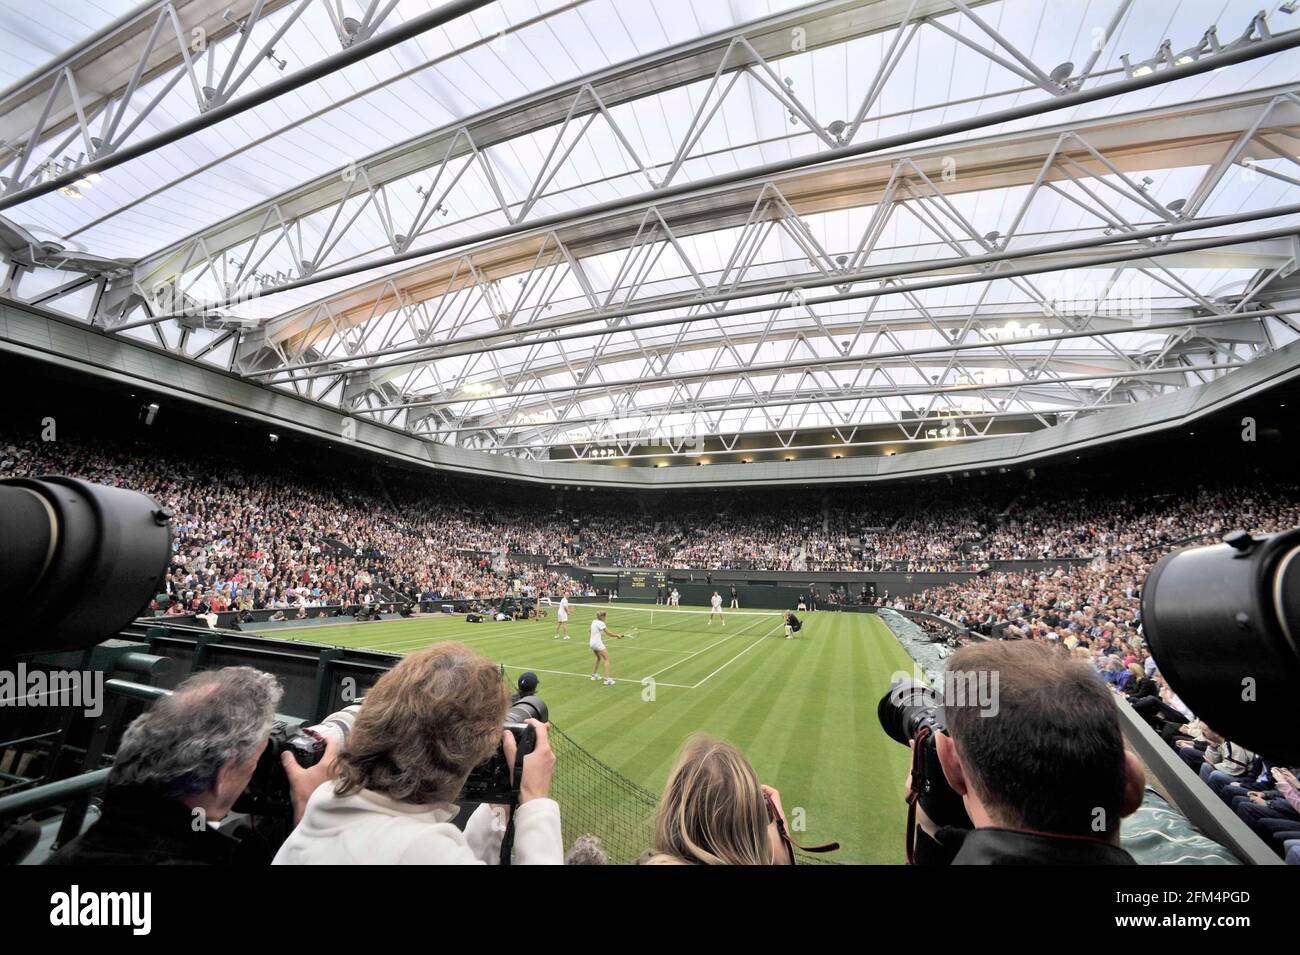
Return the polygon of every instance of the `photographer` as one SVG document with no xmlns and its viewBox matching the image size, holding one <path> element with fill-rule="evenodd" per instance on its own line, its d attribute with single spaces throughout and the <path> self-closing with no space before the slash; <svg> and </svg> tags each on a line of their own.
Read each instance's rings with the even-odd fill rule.
<svg viewBox="0 0 1300 955">
<path fill-rule="evenodd" d="M 1040 643 L 992 641 L 963 647 L 949 659 L 948 674 L 967 686 L 972 676 L 985 678 L 996 690 L 991 707 L 972 701 L 946 701 L 943 710 L 947 731 L 934 737 L 944 777 L 963 802 L 974 830 L 940 829 L 933 833 L 943 845 L 961 842 L 952 864 L 1135 864 L 1119 844 L 1120 820 L 1140 807 L 1146 779 L 1137 758 L 1125 750 L 1114 697 L 1086 666 Z"/>
<path fill-rule="evenodd" d="M 535 695 L 540 684 L 539 679 L 535 673 L 528 671 L 520 675 L 517 682 L 517 691 L 511 694 L 511 705 L 515 705 L 522 698 Z"/>
<path fill-rule="evenodd" d="M 100 819 L 48 859 L 49 865 L 209 865 L 268 861 L 247 855 L 257 847 L 250 842 L 241 853 L 240 843 L 219 831 L 218 825 L 244 791 L 266 746 L 282 691 L 275 677 L 248 667 L 229 667 L 195 674 L 131 723 L 122 737 L 110 774 Z M 296 820 L 300 818 L 309 794 L 327 777 L 333 757 L 332 743 L 317 766 L 304 770 L 286 753 L 283 758 Z"/>
<path fill-rule="evenodd" d="M 381 677 L 367 695 L 329 781 L 312 794 L 303 819 L 278 852 L 274 864 L 490 864 L 498 860 L 511 809 L 505 806 L 483 804 L 471 815 L 462 832 L 452 823 L 459 812 L 455 802 L 473 769 L 504 745 L 507 761 L 514 768 L 516 738 L 502 727 L 509 707 L 508 689 L 497 667 L 461 644 L 448 642 L 410 655 Z M 561 864 L 563 859 L 559 806 L 549 795 L 554 762 L 546 723 L 529 720 L 536 734 L 536 748 L 524 757 L 518 807 L 514 811 L 514 851 L 516 864 Z"/>
</svg>

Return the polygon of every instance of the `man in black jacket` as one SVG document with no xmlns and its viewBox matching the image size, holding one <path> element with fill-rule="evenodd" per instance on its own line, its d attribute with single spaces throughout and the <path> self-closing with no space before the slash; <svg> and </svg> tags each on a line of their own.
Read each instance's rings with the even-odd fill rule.
<svg viewBox="0 0 1300 955">
<path fill-rule="evenodd" d="M 1132 865 L 1134 860 L 1119 846 L 1120 820 L 1140 807 L 1145 785 L 1143 766 L 1124 747 L 1115 697 L 1088 667 L 1055 648 L 1029 641 L 988 641 L 963 647 L 949 659 L 943 712 L 947 731 L 936 736 L 939 760 L 948 783 L 962 799 L 975 828 L 965 833 L 939 829 L 939 841 L 946 846 L 961 841 L 953 864 L 1047 864 Z"/>
<path fill-rule="evenodd" d="M 130 724 L 124 733 L 111 770 L 99 820 L 52 855 L 46 865 L 211 865 L 267 861 L 278 846 L 269 846 L 264 858 L 222 832 L 220 824 L 244 791 L 267 744 L 282 690 L 274 677 L 246 666 L 196 673 Z M 335 744 L 331 741 L 319 764 L 303 770 L 287 753 L 283 754 L 296 824 L 312 791 L 327 778 Z"/>
</svg>

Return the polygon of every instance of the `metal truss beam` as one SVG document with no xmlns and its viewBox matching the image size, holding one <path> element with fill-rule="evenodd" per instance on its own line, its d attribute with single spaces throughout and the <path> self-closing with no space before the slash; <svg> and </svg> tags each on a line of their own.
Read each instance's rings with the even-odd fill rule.
<svg viewBox="0 0 1300 955">
<path fill-rule="evenodd" d="M 760 397 L 739 399 L 736 392 L 714 396 L 702 395 L 685 404 L 674 401 L 640 403 L 612 418 L 608 411 L 589 416 L 579 415 L 542 420 L 540 415 L 557 412 L 553 401 L 512 407 L 506 412 L 441 419 L 435 411 L 409 417 L 405 426 L 413 433 L 436 435 L 488 432 L 503 434 L 528 434 L 600 425 L 596 432 L 620 435 L 611 422 L 627 419 L 641 419 L 652 422 L 685 417 L 717 421 L 730 414 L 809 405 L 822 408 L 849 403 L 854 405 L 836 424 L 845 425 L 867 424 L 862 415 L 885 413 L 884 407 L 872 408 L 872 403 L 882 397 L 907 397 L 887 394 L 884 386 L 875 392 L 831 388 L 822 378 L 820 386 L 763 390 Z M 924 409 L 927 415 L 948 417 L 964 414 L 982 417 L 1022 416 L 1028 418 L 1077 412 L 1078 390 L 1050 386 L 1052 378 L 1070 378 L 1068 363 L 1062 363 L 1059 374 L 1032 379 L 1032 385 L 970 381 L 964 372 L 947 385 L 920 394 L 944 395 L 943 387 L 965 386 L 977 395 L 1006 389 L 1016 391 L 1016 399 L 1061 403 L 1059 410 L 1015 408 L 1008 399 L 1005 407 L 973 413 L 957 411 L 954 405 Z M 916 409 L 887 420 L 872 423 L 901 426 L 931 419 Z M 1094 369 L 1075 369 L 1072 374 L 1085 375 L 1089 371 L 1130 375 L 1135 380 L 1143 378 L 1143 372 L 1103 364 Z M 874 366 L 877 370 L 914 367 L 905 359 L 892 359 Z M 1131 403 L 1126 399 L 1105 407 L 1119 407 Z M 1099 408 L 1090 404 L 1089 412 Z"/>
<path fill-rule="evenodd" d="M 635 361 L 648 357 L 669 357 L 723 348 L 797 341 L 809 338 L 810 330 L 800 325 L 780 328 L 728 333 L 726 339 L 714 338 L 615 346 L 610 344 L 602 348 L 599 355 L 602 364 L 611 365 Z M 877 313 L 865 327 L 862 321 L 824 321 L 818 331 L 826 338 L 857 337 L 865 328 L 874 332 L 887 328 L 892 333 L 941 329 L 948 333 L 965 329 L 971 322 L 970 310 L 958 310 L 958 314 L 946 316 L 916 314 L 910 317 Z M 572 370 L 570 361 L 555 359 L 542 363 L 520 358 L 518 372 L 521 380 L 525 371 L 529 379 L 540 380 Z M 359 393 L 396 378 L 398 370 L 379 369 L 372 373 L 363 368 L 349 376 L 348 394 Z M 1040 310 L 990 313 L 983 317 L 988 323 L 1043 323 L 1048 317 Z M 1156 308 L 1142 317 L 1142 321 L 1185 322 L 1204 314 L 1185 307 Z M 1049 362 L 1067 364 L 1083 361 L 1121 362 L 1111 351 L 1101 350 L 1094 355 L 1073 351 L 1064 355 L 1050 355 Z M 1118 331 L 1142 331 L 1138 320 L 1104 317 L 1091 318 L 1091 326 L 1112 328 Z M 969 357 L 963 363 L 968 366 L 1005 367 L 1010 363 L 1005 356 Z M 503 376 L 509 378 L 516 373 L 510 366 L 499 368 Z"/>
<path fill-rule="evenodd" d="M 562 385 L 533 388 L 523 392 L 464 394 L 453 397 L 409 400 L 368 408 L 357 407 L 356 411 L 369 413 L 425 407 L 434 408 L 469 405 L 489 401 L 498 401 L 595 390 L 605 392 L 650 385 L 680 384 L 688 381 L 709 380 L 739 376 L 755 377 L 794 370 L 860 366 L 867 367 L 888 359 L 951 354 L 983 349 L 1004 348 L 1008 342 L 993 340 L 977 340 L 863 354 L 804 358 L 775 362 L 756 363 L 732 369 L 711 369 L 677 372 L 666 379 L 662 374 L 612 381 L 577 381 Z M 1208 327 L 1226 322 L 1237 322 L 1240 316 L 1218 315 L 1212 317 L 1167 323 L 1151 323 L 1125 329 L 1092 329 L 1025 336 L 1015 340 L 1014 345 L 1023 346 L 1090 338 L 1101 340 L 1116 334 Z"/>
<path fill-rule="evenodd" d="M 811 396 L 804 392 L 788 390 L 774 393 L 766 399 L 736 403 L 702 400 L 689 411 L 666 405 L 643 408 L 636 416 L 648 422 L 645 427 L 620 430 L 614 426 L 598 429 L 580 440 L 568 442 L 561 438 L 553 442 L 558 446 L 579 446 L 626 447 L 663 441 L 662 427 L 656 432 L 655 423 L 674 418 L 716 416 L 718 412 L 747 413 L 792 405 L 832 406 L 849 402 L 868 405 L 873 400 L 828 394 Z M 1027 422 L 1076 414 L 1070 393 L 1063 388 L 1052 391 L 1046 388 L 1036 389 L 1036 400 L 1060 400 L 1063 408 L 1028 412 L 1010 409 L 976 411 L 938 410 L 873 421 L 860 416 L 881 411 L 861 411 L 858 417 L 847 416 L 848 428 L 876 428 L 894 426 L 901 428 L 904 434 L 913 434 L 916 426 L 927 427 L 952 421 L 995 419 L 1023 419 Z M 553 430 L 610 422 L 608 415 L 562 421 L 499 424 L 490 422 L 451 424 L 439 422 L 431 414 L 407 425 L 409 433 L 443 439 L 459 435 L 507 435 L 522 441 L 534 440 Z M 1128 400 L 1090 407 L 1089 412 L 1132 406 Z M 799 429 L 803 431 L 833 431 L 845 424 L 823 424 Z M 759 433 L 734 431 L 732 435 Z M 724 431 L 715 436 L 722 437 L 728 433 Z"/>
<path fill-rule="evenodd" d="M 810 298 L 800 293 L 819 283 L 798 280 L 775 288 L 767 284 L 730 293 L 722 301 L 780 295 L 780 299 L 752 306 L 702 311 L 697 303 L 675 301 L 535 327 L 516 327 L 507 331 L 463 336 L 445 340 L 435 350 L 424 344 L 335 357 L 248 373 L 250 377 L 304 380 L 363 372 L 374 383 L 392 380 L 404 370 L 451 358 L 488 354 L 544 344 L 562 344 L 626 332 L 636 338 L 638 333 L 780 311 L 811 311 L 815 308 L 865 297 L 881 297 L 980 281 L 993 281 L 1068 269 L 1146 260 L 1154 254 L 1145 250 L 1099 256 L 1040 256 L 1000 259 L 1011 263 L 1023 259 L 1034 264 L 1022 269 L 972 276 L 969 267 L 951 267 L 891 273 L 965 277 L 962 281 L 915 284 L 906 286 L 882 285 L 868 293 L 855 293 L 847 287 L 865 279 L 846 275 L 837 285 L 847 286 L 832 294 Z M 675 353 L 724 344 L 757 344 L 819 333 L 828 338 L 845 332 L 857 336 L 868 330 L 961 329 L 970 325 L 973 315 L 969 310 L 958 318 L 941 319 L 932 315 L 913 321 L 869 318 L 848 324 L 818 318 L 813 327 L 766 331 L 760 336 L 720 336 L 674 343 L 671 350 Z M 1275 266 L 1289 266 L 1297 262 L 1297 240 L 1288 233 L 1280 237 L 1274 229 L 1271 241 L 1252 243 L 1259 246 L 1276 243 L 1275 251 L 1259 250 L 1250 260 Z M 1163 247 L 1158 256 L 1187 268 L 1189 257 L 1209 251 L 1213 254 L 1223 250 L 1218 240 L 1202 240 L 1202 248 L 1192 250 L 1188 243 Z M 691 314 L 639 323 L 628 323 L 563 334 L 563 329 L 598 322 L 607 322 L 686 307 L 694 309 Z M 1028 314 L 987 311 L 981 318 L 986 322 L 1033 320 Z M 1038 301 L 1038 319 L 1053 317 L 1050 303 Z M 558 332 L 542 338 L 525 339 L 524 332 Z M 616 354 L 602 349 L 601 362 L 616 360 Z M 1214 267 L 1214 259 L 1192 259 L 1206 267 Z M 637 354 L 658 348 L 639 344 Z M 392 355 L 405 356 L 391 361 L 378 360 Z M 1129 320 L 1123 327 L 1130 330 L 1138 324 Z M 367 364 L 349 368 L 346 363 L 355 361 Z M 1204 314 L 1178 310 L 1177 314 Z"/>
<path fill-rule="evenodd" d="M 406 21 L 364 41 L 353 44 L 294 73 L 234 99 L 227 99 L 236 58 L 231 60 L 213 95 L 207 94 L 198 77 L 196 61 L 173 8 L 165 4 L 158 16 L 144 56 L 151 55 L 162 29 L 170 25 L 183 65 L 164 92 L 188 75 L 195 92 L 199 114 L 157 134 L 126 144 L 127 137 L 162 98 L 162 93 L 117 136 L 93 136 L 91 124 L 97 111 L 87 112 L 71 69 L 64 68 L 46 95 L 42 112 L 20 148 L 15 146 L 16 163 L 8 169 L 0 204 L 1 211 L 62 188 L 74 187 L 77 181 L 120 165 L 249 110 L 490 3 L 493 0 L 449 0 L 439 8 Z M 40 143 L 51 137 L 45 127 L 61 94 L 70 98 L 77 114 L 77 124 L 84 148 L 79 160 L 59 164 L 59 170 L 51 174 L 48 166 L 28 172 L 28 163 Z M 121 101 L 111 110 L 108 100 L 100 100 L 101 131 L 114 133 L 127 112 L 147 61 L 142 57 Z M 237 52 L 242 51 L 250 31 L 241 31 Z M 239 74 L 239 82 L 250 74 L 256 59 Z M 298 0 L 298 12 L 315 0 Z M 276 43 L 288 24 L 282 24 L 272 41 Z M 215 47 L 205 44 L 201 56 L 209 54 Z M 68 147 L 61 145 L 53 151 L 56 156 Z M 255 4 L 253 13 L 260 14 L 262 4 Z"/>
<path fill-rule="evenodd" d="M 477 273 L 496 283 L 546 267 L 546 256 L 562 255 L 574 261 L 630 248 L 650 232 L 657 240 L 673 242 L 702 232 L 744 226 L 754 218 L 764 187 L 775 191 L 788 218 L 876 204 L 896 197 L 886 194 L 904 162 L 941 181 L 945 195 L 1038 184 L 1056 189 L 1075 185 L 1081 178 L 1107 176 L 1111 166 L 1130 176 L 1151 169 L 1217 164 L 1240 136 L 1265 118 L 1279 131 L 1300 129 L 1300 102 L 1295 101 L 1296 86 L 1033 131 L 1001 135 L 963 144 L 947 144 L 784 177 L 767 184 L 751 181 L 736 189 L 672 203 L 656 203 L 626 214 L 579 222 L 556 232 L 537 232 L 476 248 L 468 257 Z M 370 282 L 307 305 L 270 322 L 269 337 L 278 342 L 310 333 L 323 310 L 329 310 L 328 323 L 345 328 L 373 317 L 377 298 L 390 294 L 410 306 L 444 294 L 450 280 L 464 268 L 465 256 L 452 256 Z M 1091 200 L 1098 229 L 1110 223 L 1100 212 L 1103 203 Z M 940 175 L 946 162 L 958 173 L 948 181 Z M 1043 167 L 1054 152 L 1059 160 Z"/>
<path fill-rule="evenodd" d="M 520 329 L 503 330 L 445 341 L 435 355 L 372 363 L 357 369 L 339 369 L 339 358 L 307 362 L 292 368 L 274 368 L 248 374 L 254 378 L 290 375 L 285 381 L 299 381 L 348 373 L 426 363 L 437 359 L 504 350 L 542 343 L 554 344 L 592 337 L 601 337 L 614 332 L 637 332 L 705 321 L 795 309 L 811 310 L 821 305 L 1031 276 L 1060 270 L 1061 266 L 1049 258 L 1043 263 L 1038 257 L 1131 240 L 1132 234 L 1061 243 L 1028 253 L 990 253 L 949 261 L 915 263 L 909 266 L 891 267 L 884 275 L 853 273 L 802 284 L 802 288 L 830 285 L 851 286 L 871 279 L 882 283 L 876 287 L 861 289 L 846 288 L 824 296 L 795 295 L 796 286 L 699 297 L 696 311 L 686 315 L 638 323 L 630 323 L 519 341 Z M 1074 264 L 1092 267 L 1146 260 L 1229 245 L 1292 238 L 1296 228 L 1283 227 L 1251 233 L 1187 241 L 1178 246 L 1155 246 L 1102 253 Z M 1261 213 L 1239 214 L 1143 230 L 1142 238 L 1170 235 L 1193 229 L 1215 228 L 1260 218 L 1300 214 L 1300 203 Z M 526 330 L 528 334 L 555 332 L 576 325 L 604 322 L 662 311 L 662 307 L 624 307 L 604 315 L 535 323 Z M 703 307 L 760 294 L 783 296 L 779 300 L 704 312 Z M 945 271 L 950 266 L 966 267 L 967 271 L 930 280 L 899 284 L 897 277 L 926 273 L 938 268 Z M 995 271 L 979 266 L 1028 261 Z M 399 351 L 427 350 L 427 344 Z M 335 366 L 323 371 L 310 370 L 324 365 Z M 490 345 L 483 342 L 505 338 Z"/>
<path fill-rule="evenodd" d="M 562 128 L 598 113 L 607 119 L 610 109 L 712 78 L 721 70 L 744 71 L 800 53 L 917 23 L 927 17 L 956 12 L 950 0 L 829 0 L 705 36 L 520 98 L 450 126 L 434 130 L 358 160 L 355 167 L 364 173 L 367 189 L 378 191 L 423 170 L 451 169 L 467 157 L 476 158 L 495 146 L 552 127 Z M 146 288 L 175 279 L 200 244 L 216 258 L 258 236 L 272 206 L 276 211 L 274 219 L 292 223 L 343 202 L 354 192 L 342 170 L 313 180 L 157 251 L 139 263 L 136 280 Z M 420 231 L 414 227 L 400 229 L 410 242 Z M 976 0 L 978 6 L 993 0 Z"/>
<path fill-rule="evenodd" d="M 167 27 L 172 13 L 194 55 L 193 40 L 201 37 L 204 45 L 221 43 L 247 23 L 256 6 L 261 8 L 257 18 L 269 18 L 294 0 L 176 0 L 151 0 L 110 24 L 0 93 L 0 141 L 20 144 L 37 128 L 48 138 L 64 132 L 79 124 L 79 113 L 99 113 L 103 100 L 122 100 L 124 92 L 137 90 L 154 80 L 186 65 L 181 46 L 170 36 L 159 44 L 159 20 Z M 75 101 L 65 80 L 69 72 L 74 78 L 74 87 L 88 94 Z"/>
<path fill-rule="evenodd" d="M 817 163 L 839 161 L 938 138 L 1020 120 L 1129 93 L 1300 47 L 1300 29 L 1261 39 L 1197 59 L 1123 80 L 1062 94 L 1047 101 L 1038 101 L 880 138 L 860 144 L 840 146 L 820 153 L 772 162 L 759 167 L 663 187 L 653 194 L 660 198 L 679 198 L 759 178 L 766 178 Z M 266 286 L 256 291 L 259 298 L 315 285 L 485 242 L 493 241 L 536 229 L 549 229 L 586 217 L 603 215 L 637 207 L 645 202 L 645 195 L 636 194 L 568 212 L 538 217 L 527 222 L 517 221 L 471 235 L 411 248 L 364 262 L 335 267 L 290 281 Z M 227 308 L 250 296 L 236 294 L 205 304 L 210 309 Z M 165 313 L 162 317 L 184 317 L 188 310 Z M 6 201 L 0 201 L 0 209 L 5 208 Z"/>
<path fill-rule="evenodd" d="M 1187 365 L 1137 371 L 1035 377 L 1028 381 L 1011 381 L 995 386 L 976 383 L 943 385 L 891 386 L 860 390 L 848 395 L 829 392 L 812 396 L 799 391 L 778 399 L 765 399 L 730 406 L 722 410 L 748 413 L 758 409 L 809 406 L 825 407 L 848 402 L 869 407 L 888 398 L 909 398 L 930 395 L 963 395 L 1007 392 L 1010 396 L 1002 400 L 1009 406 L 1021 398 L 1026 389 L 1038 392 L 1034 400 L 1060 401 L 1062 407 L 1030 411 L 1014 408 L 965 414 L 955 411 L 931 411 L 892 420 L 864 420 L 861 409 L 844 415 L 839 422 L 807 424 L 803 415 L 793 423 L 787 422 L 788 410 L 775 422 L 769 418 L 761 423 L 766 430 L 791 433 L 790 441 L 798 433 L 887 425 L 914 426 L 913 437 L 924 433 L 929 427 L 974 418 L 992 421 L 1007 417 L 1034 418 L 1046 426 L 1045 417 L 1069 416 L 1123 406 L 1130 403 L 1098 404 L 1081 409 L 1067 404 L 1075 397 L 1068 390 L 1049 391 L 1046 386 L 1079 384 L 1084 382 L 1141 379 L 1148 384 L 1164 376 L 1221 375 L 1248 364 L 1244 361 L 1197 366 Z M 654 434 L 654 425 L 628 437 L 610 429 L 606 436 L 598 432 L 573 443 L 559 436 L 576 422 L 562 421 L 549 423 L 555 433 L 548 440 L 536 445 L 496 445 L 494 451 L 540 451 L 556 445 L 570 446 L 644 443 L 644 433 Z M 425 423 L 412 432 L 432 436 L 469 432 L 511 432 L 536 429 L 540 426 L 482 426 L 449 428 Z M 682 408 L 660 412 L 661 417 L 683 418 L 706 418 L 710 409 Z M 596 422 L 655 415 L 648 411 L 613 417 L 609 415 L 586 420 Z M 728 433 L 739 435 L 742 431 L 729 431 L 714 423 L 709 429 L 716 436 Z M 687 444 L 683 435 L 677 439 Z"/>
</svg>

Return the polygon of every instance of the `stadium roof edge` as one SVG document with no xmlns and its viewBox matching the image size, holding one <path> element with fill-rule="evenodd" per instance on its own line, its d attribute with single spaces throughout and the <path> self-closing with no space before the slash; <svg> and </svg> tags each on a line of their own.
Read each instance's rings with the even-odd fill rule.
<svg viewBox="0 0 1300 955">
<path fill-rule="evenodd" d="M 1123 408 L 1107 410 L 1030 434 L 1011 435 L 888 457 L 869 457 L 670 468 L 620 468 L 523 459 L 433 444 L 397 429 L 349 417 L 329 406 L 255 384 L 230 373 L 169 354 L 161 348 L 125 341 L 40 309 L 18 303 L 0 302 L 0 352 L 33 358 L 111 382 L 148 389 L 159 394 L 330 442 L 339 442 L 410 465 L 501 480 L 633 490 L 666 491 L 736 487 L 869 483 L 1034 463 L 1108 443 L 1181 427 L 1276 385 L 1300 379 L 1300 341 L 1293 342 L 1215 380 Z M 354 429 L 355 441 L 341 437 L 348 427 Z"/>
</svg>

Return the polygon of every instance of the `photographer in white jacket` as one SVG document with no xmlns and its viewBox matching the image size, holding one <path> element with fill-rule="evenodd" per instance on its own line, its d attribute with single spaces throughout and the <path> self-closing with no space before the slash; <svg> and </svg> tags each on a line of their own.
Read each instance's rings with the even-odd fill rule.
<svg viewBox="0 0 1300 955">
<path fill-rule="evenodd" d="M 332 779 L 312 792 L 301 821 L 277 853 L 274 864 L 490 864 L 498 862 L 510 808 L 484 805 L 473 813 L 462 832 L 453 823 L 458 811 L 454 802 L 474 767 L 489 757 L 503 741 L 512 767 L 515 756 L 514 737 L 502 729 L 510 695 L 497 667 L 459 643 L 443 643 L 408 656 L 371 688 L 333 768 Z M 559 807 L 548 795 L 555 761 L 545 724 L 530 720 L 537 735 L 536 748 L 524 758 L 519 807 L 515 808 L 514 864 L 562 864 L 563 852 Z"/>
</svg>

